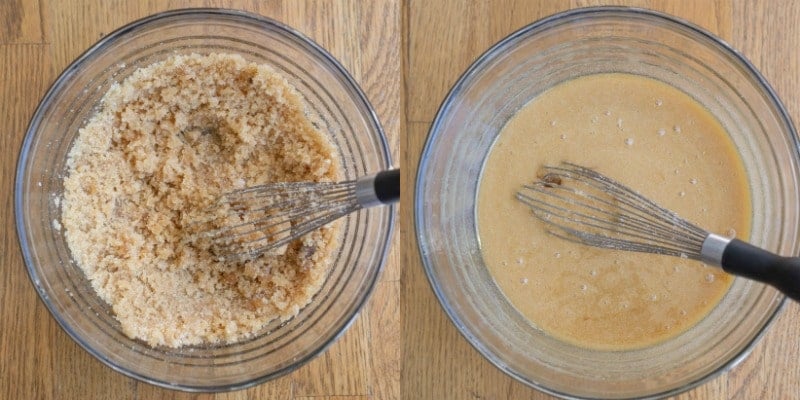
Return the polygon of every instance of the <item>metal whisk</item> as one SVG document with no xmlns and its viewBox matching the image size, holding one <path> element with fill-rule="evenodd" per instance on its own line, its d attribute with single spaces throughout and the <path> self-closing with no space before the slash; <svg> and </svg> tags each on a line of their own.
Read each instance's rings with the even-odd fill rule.
<svg viewBox="0 0 800 400">
<path fill-rule="evenodd" d="M 567 162 L 555 166 L 545 166 L 539 180 L 523 187 L 516 195 L 517 199 L 527 205 L 538 219 L 545 222 L 549 233 L 560 238 L 591 246 L 609 249 L 659 254 L 699 260 L 722 268 L 727 272 L 763 282 L 772 285 L 791 298 L 800 301 L 800 258 L 779 256 L 739 240 L 711 233 L 683 219 L 673 212 L 662 207 L 618 182 L 591 169 Z"/>
<path fill-rule="evenodd" d="M 400 170 L 394 169 L 352 180 L 341 182 L 304 182 L 274 183 L 250 187 L 225 194 L 209 209 L 203 212 L 204 218 L 196 229 L 199 233 L 194 235 L 194 242 L 201 242 L 219 257 L 225 259 L 250 259 L 281 248 L 294 240 L 339 218 L 364 208 L 393 203 L 399 199 L 400 185 Z"/>
</svg>

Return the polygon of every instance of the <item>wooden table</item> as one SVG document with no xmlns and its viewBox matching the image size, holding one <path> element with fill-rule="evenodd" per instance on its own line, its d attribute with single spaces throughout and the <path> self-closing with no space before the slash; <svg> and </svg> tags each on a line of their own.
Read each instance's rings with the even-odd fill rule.
<svg viewBox="0 0 800 400">
<path fill-rule="evenodd" d="M 59 327 L 38 298 L 25 272 L 14 229 L 12 193 L 17 156 L 29 119 L 48 86 L 71 61 L 96 41 L 113 30 L 138 18 L 171 8 L 210 6 L 244 9 L 276 19 L 296 28 L 330 51 L 351 73 L 365 91 L 375 108 L 390 140 L 395 159 L 399 154 L 401 68 L 400 53 L 400 2 L 395 0 L 361 2 L 357 1 L 155 1 L 3 0 L 0 4 L 0 113 L 3 117 L 3 129 L 0 135 L 0 315 L 0 399 L 186 399 L 190 398 L 355 400 L 400 398 L 400 264 L 396 245 L 370 301 L 346 334 L 323 355 L 287 376 L 247 390 L 217 395 L 191 394 L 162 389 L 125 377 L 100 363 L 74 343 Z"/>
<path fill-rule="evenodd" d="M 191 1 L 187 0 L 94 2 L 73 0 L 3 0 L 0 4 L 0 113 L 4 118 L 4 130 L 0 137 L 0 368 L 0 399 L 143 399 L 190 398 L 347 400 L 352 399 L 550 399 L 502 374 L 470 347 L 443 314 L 424 276 L 417 251 L 412 218 L 413 179 L 422 146 L 437 107 L 461 72 L 483 51 L 510 32 L 544 16 L 573 7 L 599 4 L 591 1 L 510 0 L 494 1 L 417 0 L 357 1 Z M 162 10 L 192 6 L 219 6 L 243 9 L 273 17 L 297 28 L 331 51 L 352 73 L 375 106 L 404 172 L 400 232 L 396 245 L 376 291 L 354 325 L 329 351 L 290 375 L 248 390 L 217 395 L 198 395 L 160 389 L 116 374 L 83 351 L 64 334 L 38 299 L 25 273 L 14 231 L 12 189 L 18 151 L 31 113 L 51 82 L 70 61 L 103 35 L 134 19 Z M 800 115 L 800 62 L 794 50 L 800 45 L 800 6 L 789 0 L 761 3 L 729 0 L 709 2 L 688 0 L 623 2 L 672 13 L 715 32 L 745 54 L 770 81 L 797 122 Z M 800 320 L 800 307 L 790 303 L 747 360 L 732 371 L 678 398 L 702 400 L 739 399 L 800 399 L 800 339 L 796 333 Z"/>
<path fill-rule="evenodd" d="M 403 344 L 402 392 L 405 399 L 493 399 L 548 399 L 552 397 L 531 389 L 506 376 L 479 355 L 460 335 L 441 310 L 425 278 L 417 251 L 412 216 L 413 182 L 420 153 L 438 106 L 459 76 L 483 51 L 513 31 L 540 18 L 569 8 L 612 3 L 600 1 L 503 0 L 499 1 L 441 0 L 411 0 L 404 3 L 405 71 L 405 133 L 401 147 L 404 172 L 401 251 L 403 262 L 402 290 Z M 800 121 L 800 59 L 797 54 L 800 42 L 800 4 L 792 1 L 638 1 L 614 2 L 659 10 L 684 18 L 717 34 L 748 57 L 773 85 L 795 121 Z M 789 304 L 748 358 L 731 372 L 677 398 L 702 400 L 741 399 L 800 399 L 800 306 Z"/>
</svg>

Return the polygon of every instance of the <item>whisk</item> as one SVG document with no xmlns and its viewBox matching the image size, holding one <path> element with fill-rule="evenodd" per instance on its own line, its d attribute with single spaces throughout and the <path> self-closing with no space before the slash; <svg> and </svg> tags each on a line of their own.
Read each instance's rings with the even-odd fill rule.
<svg viewBox="0 0 800 400">
<path fill-rule="evenodd" d="M 400 174 L 398 168 L 355 179 L 341 182 L 299 182 L 273 183 L 241 189 L 225 194 L 210 208 L 203 212 L 204 217 L 195 229 L 200 232 L 193 236 L 196 242 L 200 241 L 219 257 L 226 260 L 249 259 L 283 248 L 289 243 L 314 230 L 361 209 L 397 202 L 400 190 Z"/>
<path fill-rule="evenodd" d="M 657 204 L 616 181 L 591 169 L 565 162 L 557 166 L 545 166 L 538 181 L 525 186 L 516 194 L 516 198 L 527 205 L 538 219 L 544 221 L 550 234 L 570 241 L 601 248 L 659 254 L 699 260 L 712 265 L 721 267 L 726 272 L 770 284 L 792 299 L 800 301 L 800 258 L 779 256 L 740 240 L 710 233 Z"/>
</svg>

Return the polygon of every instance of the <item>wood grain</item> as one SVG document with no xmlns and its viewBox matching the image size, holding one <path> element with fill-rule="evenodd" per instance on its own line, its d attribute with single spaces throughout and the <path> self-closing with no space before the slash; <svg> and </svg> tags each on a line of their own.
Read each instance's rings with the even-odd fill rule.
<svg viewBox="0 0 800 400">
<path fill-rule="evenodd" d="M 39 1 L 13 0 L 6 0 L 0 3 L 0 43 L 5 44 L 15 44 L 38 43 L 44 42 L 44 37 L 42 27 L 42 17 Z"/>
<path fill-rule="evenodd" d="M 423 273 L 417 250 L 413 224 L 413 185 L 419 156 L 435 112 L 452 84 L 477 56 L 504 36 L 537 19 L 573 7 L 606 4 L 631 5 L 659 10 L 686 19 L 719 35 L 748 57 L 772 84 L 796 122 L 800 113 L 800 65 L 794 51 L 800 44 L 800 4 L 787 0 L 769 2 L 668 0 L 658 1 L 439 0 L 435 1 L 403 0 L 362 1 L 158 0 L 100 2 L 85 0 L 0 1 L 0 112 L 5 118 L 5 132 L 0 137 L 0 227 L 0 379 L 0 399 L 62 399 L 79 398 L 152 399 L 260 399 L 331 400 L 416 399 L 548 399 L 553 398 L 514 381 L 487 362 L 463 339 L 441 310 Z M 330 51 L 353 75 L 372 102 L 388 136 L 392 151 L 403 170 L 399 228 L 386 268 L 372 298 L 348 332 L 322 356 L 283 378 L 247 390 L 220 394 L 195 394 L 166 390 L 129 379 L 102 365 L 70 340 L 57 325 L 37 298 L 25 272 L 14 231 L 12 193 L 17 154 L 29 118 L 48 85 L 65 66 L 95 41 L 129 21 L 160 11 L 188 7 L 221 7 L 245 9 L 289 23 Z M 754 399 L 800 399 L 800 340 L 792 333 L 800 323 L 800 306 L 790 304 L 747 359 L 737 367 L 694 390 L 676 397 L 681 400 Z"/>
<path fill-rule="evenodd" d="M 86 0 L 3 0 L 0 5 L 0 111 L 4 117 L 4 132 L 0 137 L 0 227 L 0 329 L 0 399 L 295 399 L 366 400 L 400 398 L 399 366 L 400 362 L 400 268 L 397 248 L 390 253 L 385 269 L 370 301 L 347 332 L 321 356 L 287 376 L 246 390 L 217 394 L 198 394 L 166 390 L 130 379 L 106 367 L 78 346 L 61 330 L 37 297 L 25 272 L 14 229 L 12 194 L 17 155 L 29 119 L 48 86 L 71 61 L 99 39 L 128 22 L 163 10 L 191 7 L 222 7 L 246 10 L 279 20 L 295 28 L 328 50 L 353 76 L 372 103 L 386 133 L 392 154 L 399 156 L 401 83 L 399 46 L 401 39 L 399 0 L 374 1 L 340 0 L 327 1 L 195 0 L 92 1 Z"/>
<path fill-rule="evenodd" d="M 47 70 L 46 48 L 41 45 L 0 45 L 0 112 L 4 116 L 7 128 L 0 136 L 0 149 L 4 149 L 0 163 L 0 186 L 2 193 L 0 200 L 0 279 L 0 321 L 3 333 L 0 337 L 0 388 L 0 398 L 47 398 L 53 389 L 54 381 L 41 376 L 41 368 L 51 365 L 54 355 L 50 339 L 55 323 L 39 301 L 25 272 L 13 223 L 13 183 L 17 156 L 15 151 L 20 147 L 29 116 L 50 79 Z"/>
<path fill-rule="evenodd" d="M 401 374 L 401 388 L 404 399 L 549 399 L 554 398 L 525 386 L 506 376 L 479 355 L 454 328 L 437 303 L 423 272 L 416 246 L 412 212 L 414 176 L 427 133 L 439 105 L 456 79 L 487 48 L 520 27 L 555 12 L 575 7 L 611 4 L 650 8 L 685 19 L 718 35 L 749 58 L 771 83 L 784 102 L 794 121 L 800 116 L 800 99 L 798 95 L 800 70 L 795 50 L 800 44 L 800 5 L 792 1 L 744 2 L 730 0 L 628 1 L 524 1 L 506 0 L 484 1 L 454 0 L 430 1 L 410 0 L 404 3 L 404 72 L 407 101 L 405 108 L 405 136 L 401 145 L 404 171 L 401 241 L 402 264 L 403 366 Z M 800 399 L 800 339 L 794 332 L 799 323 L 800 307 L 792 303 L 786 307 L 765 336 L 754 348 L 750 356 L 732 370 L 693 390 L 675 397 L 680 400 L 759 399 Z"/>
</svg>

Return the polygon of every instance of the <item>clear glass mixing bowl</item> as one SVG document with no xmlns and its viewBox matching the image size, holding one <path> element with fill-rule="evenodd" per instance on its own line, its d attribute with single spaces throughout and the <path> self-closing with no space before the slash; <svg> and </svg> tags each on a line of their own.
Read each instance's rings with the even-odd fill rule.
<svg viewBox="0 0 800 400">
<path fill-rule="evenodd" d="M 726 128 L 742 156 L 751 186 L 754 210 L 751 242 L 784 255 L 799 254 L 800 204 L 798 137 L 786 112 L 769 85 L 750 63 L 718 38 L 684 21 L 646 10 L 610 7 L 581 9 L 551 16 L 511 34 L 482 55 L 461 77 L 444 102 L 432 126 L 421 158 L 415 193 L 415 221 L 421 255 L 431 285 L 448 316 L 465 337 L 487 359 L 510 376 L 540 390 L 566 398 L 659 398 L 687 390 L 730 368 L 743 359 L 781 307 L 784 297 L 771 288 L 738 277 L 720 304 L 696 326 L 672 340 L 646 349 L 616 352 L 587 350 L 555 340 L 528 323 L 510 304 L 496 286 L 483 263 L 476 230 L 475 197 L 484 161 L 501 128 L 522 106 L 548 88 L 577 76 L 608 72 L 639 74 L 661 80 L 686 92 L 708 108 Z"/>
<path fill-rule="evenodd" d="M 326 282 L 310 304 L 300 311 L 299 315 L 285 323 L 273 322 L 251 341 L 214 347 L 154 348 L 123 335 L 110 307 L 98 298 L 79 267 L 73 261 L 62 233 L 52 222 L 60 218 L 59 198 L 62 192 L 66 155 L 79 129 L 91 117 L 99 100 L 113 82 L 122 80 L 136 69 L 176 54 L 222 52 L 237 53 L 254 62 L 268 64 L 287 77 L 308 103 L 307 113 L 332 139 L 339 151 L 347 179 L 388 168 L 391 164 L 387 142 L 381 127 L 367 99 L 345 69 L 323 49 L 291 28 L 263 17 L 237 11 L 208 9 L 170 11 L 136 21 L 110 34 L 84 53 L 61 74 L 42 100 L 31 121 L 20 153 L 14 194 L 17 230 L 28 273 L 44 304 L 67 333 L 93 356 L 121 373 L 157 385 L 185 390 L 214 391 L 240 389 L 287 373 L 320 353 L 347 329 L 370 294 L 385 261 L 394 220 L 392 207 L 375 208 L 351 215 L 343 220 L 344 239 Z"/>
</svg>

